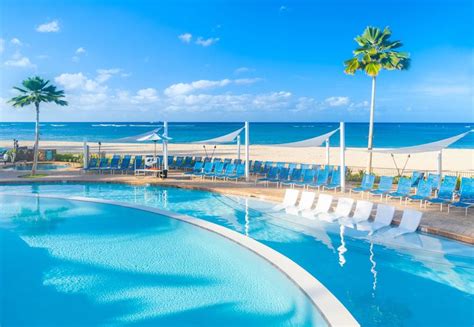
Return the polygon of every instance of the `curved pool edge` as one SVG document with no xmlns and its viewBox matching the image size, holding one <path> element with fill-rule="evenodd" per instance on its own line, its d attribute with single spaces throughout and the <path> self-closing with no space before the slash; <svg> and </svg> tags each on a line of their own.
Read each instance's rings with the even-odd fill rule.
<svg viewBox="0 0 474 327">
<path fill-rule="evenodd" d="M 345 306 L 318 280 L 308 272 L 289 258 L 265 245 L 251 238 L 222 226 L 194 217 L 166 210 L 146 206 L 101 199 L 76 196 L 68 197 L 64 197 L 52 195 L 46 195 L 15 193 L 4 192 L 0 195 L 31 197 L 34 198 L 44 198 L 79 201 L 119 206 L 153 213 L 161 215 L 187 223 L 209 231 L 219 235 L 253 252 L 268 262 L 289 278 L 310 300 L 327 323 L 331 326 L 361 326 Z"/>
</svg>

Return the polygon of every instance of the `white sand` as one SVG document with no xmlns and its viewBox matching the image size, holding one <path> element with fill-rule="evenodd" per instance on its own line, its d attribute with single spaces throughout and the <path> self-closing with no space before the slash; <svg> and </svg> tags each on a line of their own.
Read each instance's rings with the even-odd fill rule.
<svg viewBox="0 0 474 327">
<path fill-rule="evenodd" d="M 250 160 L 266 160 L 305 163 L 322 164 L 326 163 L 326 151 L 324 147 L 316 148 L 289 148 L 255 145 L 250 147 Z M 468 172 L 474 173 L 474 149 L 445 149 L 443 153 L 443 171 Z M 101 150 L 109 154 L 153 154 L 153 144 L 109 143 L 102 143 Z M 406 169 L 437 170 L 437 153 L 431 152 L 411 155 Z M 83 142 L 40 141 L 40 148 L 56 149 L 61 153 L 82 153 Z M 169 144 L 169 155 L 181 155 L 206 156 L 202 145 L 186 144 Z M 367 153 L 354 148 L 348 148 L 346 152 L 346 166 L 364 168 L 367 161 Z M 395 167 L 392 158 L 389 154 L 374 154 L 373 166 L 382 170 L 387 173 L 391 170 L 396 173 Z M 237 157 L 237 147 L 233 145 L 216 146 L 214 157 L 228 157 L 233 158 Z M 339 148 L 333 146 L 330 150 L 330 163 L 338 166 L 340 158 Z M 406 162 L 407 155 L 395 155 L 397 164 L 401 169 Z M 0 140 L 0 147 L 12 147 L 11 141 Z M 98 147 L 97 143 L 89 143 L 91 152 L 98 152 Z M 32 146 L 33 141 L 21 141 L 19 146 Z M 207 154 L 211 155 L 213 151 L 213 146 L 207 146 Z M 161 144 L 157 144 L 157 152 L 161 155 Z M 242 146 L 242 158 L 244 158 L 244 146 Z"/>
</svg>

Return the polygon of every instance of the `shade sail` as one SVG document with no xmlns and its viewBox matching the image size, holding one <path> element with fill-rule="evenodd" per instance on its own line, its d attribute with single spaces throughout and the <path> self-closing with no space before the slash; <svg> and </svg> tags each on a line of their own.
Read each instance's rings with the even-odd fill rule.
<svg viewBox="0 0 474 327">
<path fill-rule="evenodd" d="M 210 145 L 217 144 L 221 144 L 232 143 L 242 131 L 244 127 L 241 128 L 228 134 L 218 137 L 201 141 L 192 142 L 190 143 L 197 144 L 206 144 Z"/>
<path fill-rule="evenodd" d="M 138 141 L 158 141 L 164 139 L 161 137 L 156 133 L 153 133 L 136 139 Z"/>
<path fill-rule="evenodd" d="M 372 149 L 371 151 L 375 153 L 401 154 L 408 154 L 428 152 L 438 152 L 464 137 L 468 134 L 474 130 L 470 130 L 470 131 L 448 138 L 441 140 L 424 144 L 419 145 L 400 148 L 386 149 Z"/>
<path fill-rule="evenodd" d="M 273 144 L 270 146 L 285 147 L 318 147 L 320 146 L 328 139 L 339 130 L 339 128 L 327 133 L 319 136 L 304 140 L 300 141 L 287 143 L 279 144 Z"/>
<path fill-rule="evenodd" d="M 158 134 L 158 133 L 162 128 L 163 127 L 159 127 L 145 133 L 140 134 L 128 137 L 120 138 L 115 141 L 124 142 L 134 142 L 138 141 L 138 139 L 154 134 Z"/>
</svg>

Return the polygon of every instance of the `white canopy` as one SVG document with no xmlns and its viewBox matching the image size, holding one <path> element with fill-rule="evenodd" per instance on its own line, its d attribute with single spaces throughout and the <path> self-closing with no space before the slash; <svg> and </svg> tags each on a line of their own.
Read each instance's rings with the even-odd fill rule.
<svg viewBox="0 0 474 327">
<path fill-rule="evenodd" d="M 233 142 L 242 131 L 245 128 L 243 127 L 235 131 L 225 135 L 211 139 L 200 141 L 192 142 L 190 143 L 197 144 L 203 144 L 212 145 L 217 144 L 224 144 Z"/>
<path fill-rule="evenodd" d="M 474 130 L 469 131 L 452 137 L 437 141 L 429 143 L 419 145 L 400 148 L 386 149 L 373 149 L 370 151 L 377 153 L 400 154 L 408 154 L 428 152 L 436 152 L 440 151 L 455 142 L 459 140 Z"/>
<path fill-rule="evenodd" d="M 304 140 L 300 141 L 287 143 L 277 144 L 271 144 L 271 146 L 284 147 L 318 147 L 320 146 L 328 139 L 340 129 L 338 128 L 330 132 L 319 136 Z"/>
<path fill-rule="evenodd" d="M 165 140 L 169 140 L 171 139 L 162 135 L 161 136 L 156 133 L 152 133 L 141 137 L 135 140 L 138 141 L 156 141 Z"/>
<path fill-rule="evenodd" d="M 142 141 L 138 139 L 144 138 L 151 135 L 156 134 L 163 128 L 161 127 L 159 127 L 145 133 L 128 137 L 121 138 L 116 140 L 116 141 L 123 142 L 129 142 Z M 144 139 L 143 141 L 145 141 Z"/>
</svg>

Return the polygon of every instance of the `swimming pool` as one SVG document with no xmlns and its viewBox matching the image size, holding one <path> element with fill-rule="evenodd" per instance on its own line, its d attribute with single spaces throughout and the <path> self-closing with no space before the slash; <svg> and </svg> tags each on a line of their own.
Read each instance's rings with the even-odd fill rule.
<svg viewBox="0 0 474 327">
<path fill-rule="evenodd" d="M 305 220 L 283 214 L 275 214 L 268 212 L 273 204 L 252 199 L 220 195 L 208 192 L 151 186 L 135 186 L 115 184 L 77 184 L 44 184 L 0 186 L 0 191 L 85 196 L 141 204 L 187 214 L 221 225 L 251 237 L 289 257 L 317 278 L 342 302 L 363 326 L 472 326 L 474 322 L 473 308 L 474 304 L 474 252 L 473 247 L 445 239 L 418 234 L 409 235 L 392 242 L 378 242 L 348 229 L 340 229 L 338 225 Z"/>
<path fill-rule="evenodd" d="M 47 326 L 128 324 L 145 325 L 188 325 L 206 321 L 208 325 L 231 325 L 328 326 L 306 295 L 282 273 L 269 263 L 252 252 L 223 237 L 185 222 L 151 212 L 109 204 L 37 197 L 0 195 L 0 229 L 2 245 L 2 312 L 0 319 L 2 326 L 34 325 Z"/>
<path fill-rule="evenodd" d="M 56 170 L 65 169 L 69 167 L 69 165 L 65 164 L 60 164 L 42 163 L 38 163 L 37 170 L 45 170 L 43 171 L 52 170 Z M 17 165 L 5 168 L 2 169 L 10 171 L 13 170 L 22 171 L 31 170 L 33 165 L 29 164 L 17 164 Z"/>
</svg>

